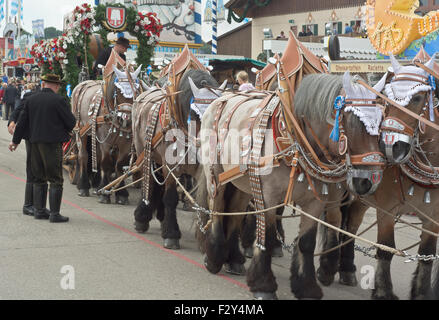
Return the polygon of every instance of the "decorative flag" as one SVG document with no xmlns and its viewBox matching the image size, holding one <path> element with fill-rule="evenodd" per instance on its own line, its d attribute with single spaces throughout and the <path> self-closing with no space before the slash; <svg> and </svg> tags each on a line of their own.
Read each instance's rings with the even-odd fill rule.
<svg viewBox="0 0 439 320">
<path fill-rule="evenodd" d="M 4 0 L 0 0 L 0 22 L 2 22 L 3 21 L 5 17 L 4 8 Z"/>
<path fill-rule="evenodd" d="M 19 10 L 19 5 L 20 7 L 21 14 L 20 17 L 22 21 L 23 19 L 23 0 L 12 0 L 11 3 L 11 16 L 15 16 L 17 15 Z"/>
<path fill-rule="evenodd" d="M 44 20 L 42 19 L 38 19 L 40 20 L 36 20 L 32 21 L 32 27 L 35 38 L 44 38 Z"/>
</svg>

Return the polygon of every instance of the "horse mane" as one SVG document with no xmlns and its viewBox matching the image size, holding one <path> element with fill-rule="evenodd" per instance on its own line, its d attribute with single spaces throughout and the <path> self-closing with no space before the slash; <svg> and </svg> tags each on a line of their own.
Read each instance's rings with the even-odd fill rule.
<svg viewBox="0 0 439 320">
<path fill-rule="evenodd" d="M 216 88 L 220 86 L 217 82 L 207 71 L 195 69 L 190 69 L 185 72 L 180 80 L 179 85 L 178 91 L 183 91 L 178 94 L 176 101 L 177 101 L 177 105 L 182 111 L 183 119 L 185 122 L 188 118 L 190 111 L 191 119 L 198 119 L 198 115 L 190 109 L 190 103 L 193 96 L 190 84 L 188 79 L 190 76 L 195 85 L 200 89 L 206 86 L 214 87 Z"/>
<path fill-rule="evenodd" d="M 337 96 L 339 96 L 343 85 L 341 76 L 326 74 L 312 74 L 304 77 L 299 87 L 296 92 L 294 100 L 295 112 L 299 118 L 303 116 L 308 119 L 313 119 L 321 121 L 322 123 L 326 123 L 327 119 L 331 117 L 331 114 L 334 109 L 334 102 Z"/>
<path fill-rule="evenodd" d="M 312 74 L 304 77 L 304 78 L 296 92 L 294 101 L 295 109 L 295 113 L 299 118 L 304 117 L 310 120 L 315 120 L 324 124 L 328 123 L 333 125 L 332 113 L 334 110 L 334 104 L 336 97 L 340 95 L 343 87 L 342 76 L 327 74 Z M 366 128 L 359 118 L 355 116 L 356 117 L 350 117 L 346 125 L 354 129 L 358 134 L 366 132 Z"/>
</svg>

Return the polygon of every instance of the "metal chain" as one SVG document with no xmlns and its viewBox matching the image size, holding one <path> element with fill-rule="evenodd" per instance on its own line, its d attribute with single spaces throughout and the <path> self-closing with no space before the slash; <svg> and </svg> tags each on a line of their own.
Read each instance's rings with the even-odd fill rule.
<svg viewBox="0 0 439 320">
<path fill-rule="evenodd" d="M 354 244 L 354 250 L 363 253 L 364 256 L 367 256 L 376 259 L 376 254 L 374 255 L 370 254 L 369 252 L 376 250 L 376 247 L 372 246 L 368 248 L 366 247 L 361 246 L 356 244 Z"/>
<path fill-rule="evenodd" d="M 432 261 L 439 260 L 439 254 L 435 255 L 420 255 L 418 254 L 414 255 L 410 255 L 405 251 L 403 251 L 406 255 L 407 260 L 403 261 L 406 263 L 409 263 L 417 261 Z"/>
<path fill-rule="evenodd" d="M 108 131 L 107 135 L 102 141 L 100 140 L 99 139 L 97 135 L 96 136 L 96 140 L 101 144 L 105 143 L 105 142 L 109 137 L 113 130 L 113 125 L 111 125 Z"/>
<path fill-rule="evenodd" d="M 341 177 L 347 174 L 347 167 L 346 163 L 343 164 L 338 166 L 338 167 L 333 170 L 323 170 L 310 159 L 307 154 L 303 149 L 301 145 L 296 142 L 296 144 L 297 148 L 302 155 L 303 157 L 309 165 L 310 166 L 316 171 L 322 175 L 332 177 Z"/>
</svg>

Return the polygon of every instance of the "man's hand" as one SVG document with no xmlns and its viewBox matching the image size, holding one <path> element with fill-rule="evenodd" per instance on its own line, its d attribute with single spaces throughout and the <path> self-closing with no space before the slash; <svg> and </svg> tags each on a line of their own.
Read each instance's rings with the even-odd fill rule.
<svg viewBox="0 0 439 320">
<path fill-rule="evenodd" d="M 15 151 L 18 146 L 18 145 L 12 142 L 9 144 L 9 149 L 11 152 Z"/>
<path fill-rule="evenodd" d="M 8 131 L 12 136 L 14 133 L 16 125 L 15 122 L 12 121 L 9 125 L 8 127 Z"/>
</svg>

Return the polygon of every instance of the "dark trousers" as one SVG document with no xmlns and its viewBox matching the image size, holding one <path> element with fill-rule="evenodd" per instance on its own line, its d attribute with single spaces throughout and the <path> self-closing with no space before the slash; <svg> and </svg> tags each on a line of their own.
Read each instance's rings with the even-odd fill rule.
<svg viewBox="0 0 439 320">
<path fill-rule="evenodd" d="M 25 140 L 26 150 L 26 182 L 29 183 L 33 183 L 35 179 L 33 173 L 32 174 L 31 159 L 31 150 L 32 144 L 27 140 Z"/>
<path fill-rule="evenodd" d="M 9 103 L 5 105 L 5 120 L 9 120 L 9 116 L 11 115 L 14 110 L 15 106 L 15 103 L 9 104 Z"/>
<path fill-rule="evenodd" d="M 62 164 L 63 158 L 62 143 L 32 143 L 31 150 L 31 163 L 32 173 L 34 177 L 34 183 L 39 184 L 44 184 L 48 182 L 52 185 L 56 186 L 57 185 L 62 187 L 63 183 L 63 179 Z"/>
</svg>

